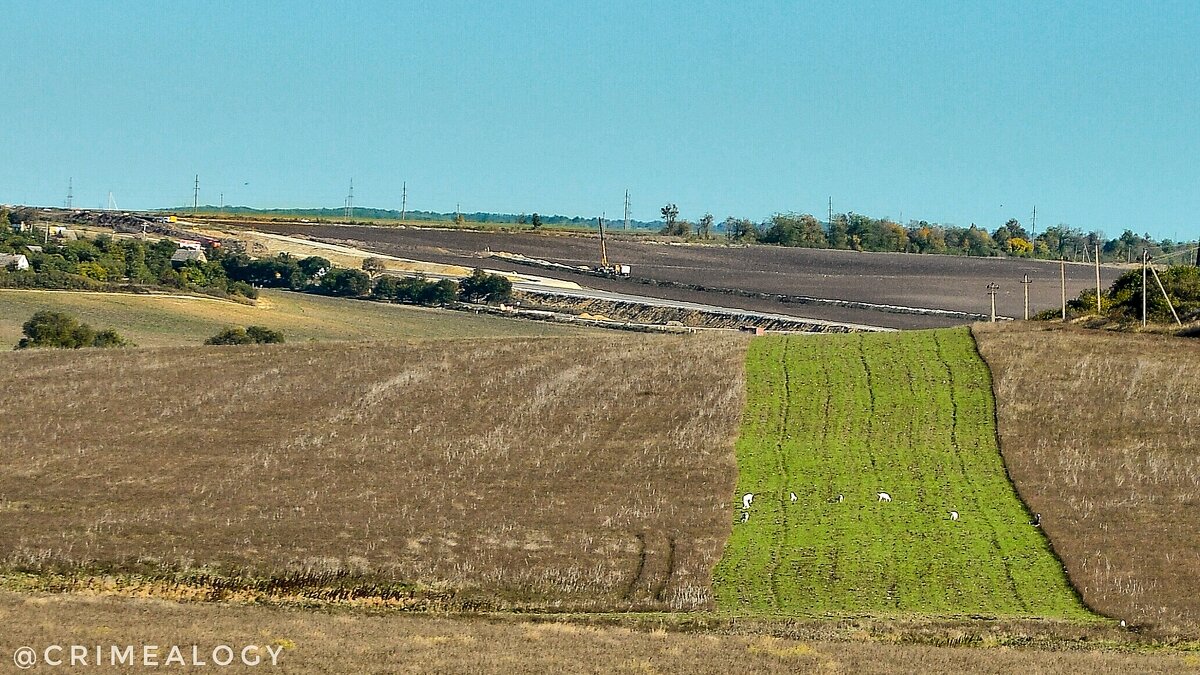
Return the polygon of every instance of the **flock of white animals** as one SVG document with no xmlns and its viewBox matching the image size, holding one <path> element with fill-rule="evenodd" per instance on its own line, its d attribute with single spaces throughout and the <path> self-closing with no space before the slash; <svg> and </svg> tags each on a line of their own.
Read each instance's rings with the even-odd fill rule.
<svg viewBox="0 0 1200 675">
<path fill-rule="evenodd" d="M 742 495 L 742 511 L 740 520 L 741 524 L 749 521 L 750 509 L 756 494 L 748 492 Z M 893 502 L 892 496 L 887 492 L 880 491 L 876 493 L 879 502 Z M 959 511 L 951 510 L 948 513 L 950 521 L 958 521 L 960 517 Z M 844 494 L 839 494 L 837 497 L 829 500 L 830 502 L 841 503 L 845 501 Z M 799 500 L 795 492 L 789 492 L 790 503 L 794 503 Z M 1037 514 L 1037 521 L 1032 524 L 1040 525 L 1040 514 Z"/>
</svg>

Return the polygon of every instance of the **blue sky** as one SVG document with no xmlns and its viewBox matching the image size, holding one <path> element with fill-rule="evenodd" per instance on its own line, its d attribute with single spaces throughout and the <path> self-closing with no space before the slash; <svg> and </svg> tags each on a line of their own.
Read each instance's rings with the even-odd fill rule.
<svg viewBox="0 0 1200 675">
<path fill-rule="evenodd" d="M 779 210 L 824 213 L 832 195 L 835 211 L 995 227 L 1011 216 L 1026 222 L 1036 204 L 1039 230 L 1059 222 L 1116 235 L 1125 227 L 1181 239 L 1200 235 L 1200 163 L 1200 3 L 884 2 L 532 2 L 486 3 L 98 2 L 0 3 L 5 29 L 0 69 L 6 101 L 0 113 L 0 202 L 62 205 L 71 177 L 77 206 L 100 207 L 112 192 L 122 209 L 190 203 L 193 175 L 200 174 L 202 202 L 269 207 L 341 206 L 352 176 L 358 205 L 398 209 L 405 180 L 411 209 L 621 215 L 625 189 L 630 189 L 634 218 L 652 220 L 663 203 L 676 202 L 684 218 L 739 216 L 760 220 Z"/>
</svg>

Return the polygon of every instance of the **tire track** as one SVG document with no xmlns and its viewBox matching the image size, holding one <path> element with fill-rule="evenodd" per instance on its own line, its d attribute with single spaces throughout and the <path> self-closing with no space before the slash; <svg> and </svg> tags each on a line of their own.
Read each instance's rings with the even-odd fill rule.
<svg viewBox="0 0 1200 675">
<path fill-rule="evenodd" d="M 951 432 L 952 445 L 963 479 L 968 487 L 967 493 L 976 512 L 986 514 L 983 519 L 990 533 L 990 543 L 1002 565 L 1011 593 L 1023 611 L 1028 611 L 1027 603 L 1018 591 L 1016 582 L 1012 572 L 1011 563 L 1000 542 L 999 532 L 992 518 L 990 510 L 985 510 L 980 503 L 978 489 L 971 477 L 972 472 L 967 469 L 959 439 L 959 406 L 954 370 L 947 359 L 938 332 L 933 332 L 935 351 L 938 361 L 946 370 L 951 402 L 952 417 Z"/>
<path fill-rule="evenodd" d="M 783 398 L 780 417 L 780 429 L 776 435 L 775 452 L 775 459 L 778 475 L 782 477 L 783 485 L 791 485 L 791 476 L 784 447 L 791 420 L 792 394 L 791 371 L 789 365 L 789 353 L 794 337 L 784 337 L 781 361 L 783 380 Z M 781 490 L 776 490 L 781 516 L 772 538 L 771 563 L 768 577 L 771 589 L 773 605 L 777 611 L 783 606 L 783 596 L 780 586 L 779 573 L 783 558 L 787 536 L 790 531 L 786 506 Z"/>
</svg>

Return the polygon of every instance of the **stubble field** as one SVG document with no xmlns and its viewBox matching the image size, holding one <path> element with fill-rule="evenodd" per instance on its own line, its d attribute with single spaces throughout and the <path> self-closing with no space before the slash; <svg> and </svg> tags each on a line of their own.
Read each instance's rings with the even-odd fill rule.
<svg viewBox="0 0 1200 675">
<path fill-rule="evenodd" d="M 1129 622 L 1193 630 L 1200 626 L 1200 455 L 1200 343 L 1188 338 L 1014 326 L 975 328 L 980 350 L 994 372 L 1002 446 L 1008 467 L 1024 501 L 1044 516 L 1043 525 L 1084 599 L 1096 609 Z"/>
<path fill-rule="evenodd" d="M 0 515 L 0 558 L 8 570 L 42 572 L 34 586 L 107 591 L 143 586 L 164 597 L 269 599 L 279 597 L 369 601 L 404 607 L 467 608 L 697 609 L 710 606 L 710 573 L 729 529 L 727 503 L 735 473 L 731 449 L 743 401 L 743 338 L 622 337 L 291 345 L 0 354 Z"/>
</svg>

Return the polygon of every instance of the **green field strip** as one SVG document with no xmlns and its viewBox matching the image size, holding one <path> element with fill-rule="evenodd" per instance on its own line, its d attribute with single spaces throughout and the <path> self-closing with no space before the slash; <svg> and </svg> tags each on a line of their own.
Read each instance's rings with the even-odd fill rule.
<svg viewBox="0 0 1200 675">
<path fill-rule="evenodd" d="M 731 512 L 734 529 L 713 577 L 718 608 L 728 611 L 792 615 L 881 613 L 980 614 L 1084 618 L 1092 616 L 1079 601 L 1041 531 L 1032 525 L 1008 478 L 997 446 L 990 375 L 965 328 L 880 334 L 763 337 L 753 340 L 747 356 L 747 400 L 736 450 L 739 476 Z M 755 493 L 747 522 L 742 523 L 741 495 Z M 893 502 L 879 502 L 877 492 L 889 492 Z M 949 512 L 958 510 L 961 520 L 951 521 Z"/>
</svg>

